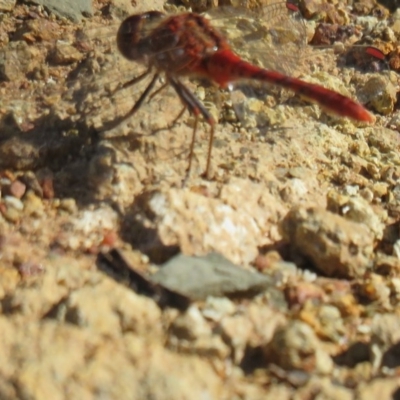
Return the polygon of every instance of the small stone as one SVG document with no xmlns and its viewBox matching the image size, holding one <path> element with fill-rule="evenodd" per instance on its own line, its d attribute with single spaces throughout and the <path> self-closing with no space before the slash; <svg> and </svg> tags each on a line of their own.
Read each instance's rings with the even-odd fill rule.
<svg viewBox="0 0 400 400">
<path fill-rule="evenodd" d="M 295 284 L 290 284 L 286 286 L 285 291 L 285 296 L 288 303 L 290 307 L 299 305 L 303 305 L 306 301 L 310 300 L 316 303 L 321 302 L 324 296 L 324 292 L 319 286 L 309 282 L 299 281 L 301 282 L 295 282 Z"/>
<path fill-rule="evenodd" d="M 355 196 L 357 195 L 359 191 L 359 187 L 356 185 L 346 185 L 344 189 L 344 193 L 348 196 Z"/>
<path fill-rule="evenodd" d="M 308 372 L 315 371 L 316 373 L 327 374 L 331 372 L 333 367 L 333 362 L 330 356 L 322 347 L 321 343 L 309 325 L 305 323 L 297 321 L 290 321 L 287 325 L 277 329 L 271 341 L 264 349 L 265 355 L 269 361 L 274 362 L 285 370 L 298 369 L 303 370 Z"/>
<path fill-rule="evenodd" d="M 236 309 L 235 305 L 230 299 L 223 297 L 216 297 L 211 296 L 207 297 L 206 302 L 202 311 L 203 316 L 208 319 L 214 321 L 219 321 L 222 317 L 233 314 Z"/>
<path fill-rule="evenodd" d="M 46 199 L 53 199 L 54 197 L 54 191 L 53 182 L 53 178 L 49 176 L 48 176 L 43 179 L 42 179 L 40 183 L 42 188 L 43 197 Z"/>
<path fill-rule="evenodd" d="M 92 2 L 88 0 L 61 2 L 57 0 L 35 0 L 32 2 L 44 6 L 48 9 L 53 13 L 63 18 L 68 18 L 76 22 L 81 20 L 83 15 L 92 15 L 93 13 Z"/>
<path fill-rule="evenodd" d="M 318 309 L 318 313 L 317 315 L 319 323 L 319 329 L 318 334 L 319 336 L 337 343 L 339 343 L 344 336 L 346 331 L 341 314 L 338 308 L 334 306 L 330 305 L 324 305 Z"/>
<path fill-rule="evenodd" d="M 374 237 L 371 231 L 363 224 L 349 221 L 342 217 L 319 208 L 308 208 L 294 207 L 285 217 L 281 225 L 281 231 L 284 238 L 291 246 L 295 252 L 312 260 L 316 267 L 329 276 L 341 276 L 350 277 L 361 276 L 372 265 L 371 261 L 374 247 Z"/>
<path fill-rule="evenodd" d="M 382 275 L 387 276 L 385 275 L 392 276 L 397 276 L 400 272 L 400 261 L 399 257 L 386 255 L 387 254 L 377 253 L 374 263 L 374 271 Z"/>
<path fill-rule="evenodd" d="M 203 336 L 211 336 L 212 331 L 210 326 L 206 322 L 204 318 L 197 307 L 194 305 L 189 307 L 187 311 L 183 315 L 178 316 L 172 324 L 170 330 L 171 334 L 175 335 L 178 339 L 195 340 Z"/>
<path fill-rule="evenodd" d="M 188 352 L 208 357 L 216 357 L 221 359 L 225 359 L 231 351 L 225 343 L 224 343 L 219 335 L 213 335 L 211 327 L 204 318 L 197 307 L 198 306 L 193 305 L 182 315 L 178 316 L 173 322 L 170 327 L 168 340 L 168 344 L 172 347 L 176 348 L 183 352 Z"/>
<path fill-rule="evenodd" d="M 254 326 L 254 334 L 251 341 L 251 346 L 265 346 L 270 342 L 275 332 L 278 328 L 286 325 L 287 321 L 285 314 L 287 309 L 280 311 L 273 305 L 269 306 L 252 303 L 249 306 L 246 313 Z"/>
<path fill-rule="evenodd" d="M 394 167 L 390 166 L 391 167 L 384 168 L 381 173 L 382 180 L 391 185 L 397 184 L 396 183 L 396 174 L 397 176 L 396 170 Z"/>
<path fill-rule="evenodd" d="M 366 277 L 362 280 L 360 286 L 361 294 L 371 301 L 375 302 L 381 306 L 386 309 L 390 309 L 390 289 L 388 283 L 386 279 L 380 275 L 373 273 L 368 273 Z"/>
<path fill-rule="evenodd" d="M 259 254 L 256 258 L 253 263 L 255 267 L 259 272 L 263 272 L 267 273 L 271 271 L 272 270 L 278 269 L 280 268 L 276 266 L 277 264 L 278 263 L 283 262 L 281 255 L 276 251 L 269 251 L 268 253 L 264 254 Z"/>
<path fill-rule="evenodd" d="M 191 257 L 183 255 L 175 256 L 163 265 L 156 274 L 152 277 L 154 281 L 163 285 L 172 290 L 175 290 L 194 299 L 204 299 L 210 296 L 246 295 L 251 296 L 267 289 L 274 290 L 272 279 L 264 275 L 246 270 L 232 263 L 221 255 L 217 253 L 212 253 L 201 257 Z"/>
<path fill-rule="evenodd" d="M 21 199 L 25 193 L 26 189 L 26 185 L 20 181 L 19 180 L 15 180 L 17 181 L 12 182 L 9 188 L 9 194 L 14 197 L 18 199 Z"/>
<path fill-rule="evenodd" d="M 9 195 L 18 199 L 22 199 L 20 198 L 25 194 L 26 186 L 25 184 L 18 180 L 14 180 L 14 178 L 11 182 L 8 178 L 2 178 L 0 184 L 2 191 L 2 195 L 5 196 Z"/>
<path fill-rule="evenodd" d="M 0 145 L 0 168 L 7 168 L 19 170 L 35 168 L 39 163 L 41 159 L 39 149 L 34 144 L 27 141 L 17 136 L 15 136 L 3 141 Z M 1 77 L 1 70 L 0 75 Z"/>
<path fill-rule="evenodd" d="M 21 213 L 20 211 L 12 207 L 10 208 L 1 209 L 2 214 L 5 219 L 10 222 L 15 223 L 19 221 L 21 217 Z"/>
<path fill-rule="evenodd" d="M 353 197 L 343 204 L 342 209 L 342 213 L 346 219 L 359 223 L 361 223 L 368 227 L 374 235 L 377 240 L 381 240 L 383 236 L 383 233 L 385 226 L 380 219 L 371 206 L 365 199 Z"/>
<path fill-rule="evenodd" d="M 215 335 L 208 337 L 202 337 L 193 342 L 185 343 L 181 343 L 177 347 L 182 351 L 196 354 L 201 357 L 213 358 L 217 358 L 220 360 L 225 360 L 229 357 L 231 357 L 231 349 L 225 344 L 220 336 Z"/>
<path fill-rule="evenodd" d="M 303 180 L 296 178 L 288 180 L 285 186 L 280 193 L 282 200 L 289 203 L 296 203 L 301 201 L 308 192 L 307 186 Z"/>
<path fill-rule="evenodd" d="M 55 48 L 53 52 L 50 56 L 50 61 L 58 65 L 67 65 L 79 61 L 83 58 L 83 54 L 78 51 L 75 47 L 69 44 L 58 44 Z"/>
<path fill-rule="evenodd" d="M 388 184 L 384 182 L 375 182 L 372 187 L 374 197 L 377 198 L 381 198 L 387 195 L 388 191 Z"/>
<path fill-rule="evenodd" d="M 60 199 L 59 209 L 66 211 L 71 214 L 72 214 L 77 211 L 77 205 L 75 199 L 71 198 Z"/>
<path fill-rule="evenodd" d="M 16 0 L 0 0 L 0 11 L 12 11 L 14 8 L 16 4 Z"/>
<path fill-rule="evenodd" d="M 11 196 L 4 196 L 3 199 L 4 203 L 7 207 L 8 208 L 13 208 L 19 211 L 21 211 L 24 209 L 24 205 L 22 201 L 19 199 L 15 197 Z"/>
<path fill-rule="evenodd" d="M 350 197 L 351 196 L 346 194 L 344 195 L 334 190 L 331 191 L 327 193 L 327 209 L 333 213 L 338 214 L 342 214 L 342 207 L 349 201 Z"/>
<path fill-rule="evenodd" d="M 35 194 L 32 190 L 29 190 L 26 194 L 24 200 L 24 213 L 27 215 L 38 216 L 42 215 L 44 206 L 43 205 L 42 199 Z"/>
<path fill-rule="evenodd" d="M 371 341 L 384 347 L 387 348 L 392 346 L 400 341 L 400 316 L 393 314 L 376 314 L 373 318 L 371 327 L 372 333 Z"/>
<path fill-rule="evenodd" d="M 379 180 L 381 177 L 379 168 L 374 164 L 372 163 L 368 163 L 366 167 L 366 169 L 368 173 L 371 177 L 372 178 L 376 180 Z"/>
<path fill-rule="evenodd" d="M 234 363 L 238 365 L 242 360 L 244 356 L 247 345 L 253 332 L 253 325 L 250 320 L 246 316 L 242 315 L 237 315 L 235 316 L 230 316 L 223 318 L 219 325 L 224 341 L 228 343 L 231 348 L 232 348 L 233 354 Z"/>
<path fill-rule="evenodd" d="M 399 345 L 400 341 L 400 316 L 393 314 L 376 314 L 373 318 L 371 326 L 372 333 L 371 338 L 371 345 L 370 349 L 371 359 L 373 366 L 373 370 L 376 371 L 382 366 L 395 367 L 398 365 L 397 357 L 395 349 L 393 349 L 393 354 L 389 353 L 391 348 Z"/>
<path fill-rule="evenodd" d="M 393 112 L 396 101 L 396 90 L 394 86 L 386 77 L 374 74 L 364 84 L 360 90 L 359 98 L 363 103 L 367 103 L 376 111 L 384 115 L 388 115 Z"/>
<path fill-rule="evenodd" d="M 369 188 L 365 188 L 361 190 L 360 189 L 359 195 L 369 203 L 371 203 L 373 201 L 374 197 L 374 193 Z"/>
<path fill-rule="evenodd" d="M 38 180 L 36 174 L 31 171 L 26 171 L 20 178 L 21 181 L 26 185 L 28 189 L 32 190 L 37 196 L 42 197 L 43 197 L 43 191 L 41 186 Z"/>
</svg>

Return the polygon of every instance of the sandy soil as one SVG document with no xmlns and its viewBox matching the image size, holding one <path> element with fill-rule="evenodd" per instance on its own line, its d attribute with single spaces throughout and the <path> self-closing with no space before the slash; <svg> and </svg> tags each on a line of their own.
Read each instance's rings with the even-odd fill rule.
<svg viewBox="0 0 400 400">
<path fill-rule="evenodd" d="M 400 33 L 399 17 L 371 1 L 358 1 L 351 10 L 342 0 L 333 5 L 317 0 L 301 3 L 307 37 L 316 47 L 287 52 L 282 67 L 310 82 L 319 84 L 363 102 L 377 119 L 370 125 L 326 114 L 317 106 L 290 94 L 271 89 L 267 94 L 241 102 L 242 120 L 237 120 L 230 97 L 205 82 L 188 81 L 189 86 L 217 121 L 209 180 L 203 177 L 207 157 L 209 125 L 200 120 L 191 173 L 185 180 L 189 149 L 195 118 L 187 113 L 172 125 L 182 106 L 174 91 L 167 89 L 144 104 L 135 116 L 120 124 L 114 123 L 128 112 L 149 80 L 119 92 L 115 89 L 144 70 L 141 66 L 124 60 L 115 49 L 115 33 L 123 16 L 147 9 L 182 11 L 185 7 L 155 2 L 98 1 L 93 3 L 94 15 L 74 23 L 47 13 L 43 8 L 21 4 L 2 14 L 0 30 L 0 314 L 0 398 L 5 399 L 268 399 L 386 399 L 399 397 L 400 255 L 399 233 L 400 201 L 399 113 L 397 109 L 397 44 Z M 118 249 L 130 264 L 131 272 L 107 270 L 111 249 Z M 375 45 L 386 54 L 385 62 L 365 58 L 357 43 Z M 199 10 L 217 4 L 195 3 Z M 340 43 L 333 48 L 321 49 L 335 40 Z M 246 28 L 241 16 L 233 15 Z M 261 62 L 262 52 L 253 61 Z"/>
</svg>

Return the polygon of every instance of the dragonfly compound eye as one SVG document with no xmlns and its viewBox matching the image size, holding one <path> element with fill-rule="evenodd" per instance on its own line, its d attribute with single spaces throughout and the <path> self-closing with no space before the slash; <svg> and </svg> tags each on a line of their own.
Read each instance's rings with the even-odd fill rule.
<svg viewBox="0 0 400 400">
<path fill-rule="evenodd" d="M 145 13 L 132 15 L 123 21 L 118 30 L 116 39 L 118 48 L 122 55 L 126 58 L 133 61 L 140 61 L 145 59 L 150 50 L 148 44 L 149 33 L 161 18 L 165 18 L 165 14 L 155 11 Z"/>
</svg>

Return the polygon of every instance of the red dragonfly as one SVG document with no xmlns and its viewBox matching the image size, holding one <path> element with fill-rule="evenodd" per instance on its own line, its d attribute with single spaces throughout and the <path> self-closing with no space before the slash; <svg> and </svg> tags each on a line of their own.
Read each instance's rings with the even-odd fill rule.
<svg viewBox="0 0 400 400">
<path fill-rule="evenodd" d="M 208 148 L 207 162 L 204 175 L 209 178 L 213 142 L 215 129 L 215 121 L 209 112 L 201 102 L 179 79 L 184 76 L 205 78 L 223 88 L 227 88 L 235 82 L 248 79 L 270 83 L 290 90 L 318 104 L 323 108 L 337 115 L 371 123 L 375 121 L 375 117 L 360 104 L 345 96 L 316 84 L 312 84 L 276 71 L 264 69 L 246 61 L 233 51 L 226 38 L 211 23 L 207 18 L 199 14 L 190 12 L 169 16 L 157 10 L 130 16 L 122 22 L 117 34 L 117 45 L 122 55 L 129 60 L 141 63 L 148 68 L 144 73 L 123 85 L 124 88 L 136 83 L 149 74 L 154 74 L 149 84 L 124 119 L 130 117 L 139 109 L 154 87 L 160 75 L 164 73 L 165 83 L 161 88 L 171 85 L 181 100 L 184 106 L 178 117 L 187 109 L 195 118 L 195 122 L 191 141 L 187 174 L 190 172 L 199 117 L 202 116 L 211 127 Z"/>
</svg>

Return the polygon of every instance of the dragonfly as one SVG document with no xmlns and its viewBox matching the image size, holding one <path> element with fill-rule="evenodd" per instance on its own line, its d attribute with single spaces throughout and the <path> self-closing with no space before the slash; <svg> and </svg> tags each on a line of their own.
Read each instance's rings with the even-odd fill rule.
<svg viewBox="0 0 400 400">
<path fill-rule="evenodd" d="M 206 167 L 204 176 L 209 178 L 216 121 L 202 103 L 182 82 L 181 78 L 185 76 L 206 79 L 224 89 L 231 89 L 235 83 L 245 80 L 255 80 L 279 86 L 294 92 L 311 101 L 318 103 L 322 108 L 342 117 L 348 117 L 357 121 L 371 123 L 375 122 L 375 117 L 359 103 L 341 94 L 317 84 L 312 84 L 276 71 L 266 69 L 246 61 L 235 52 L 223 34 L 219 32 L 205 16 L 191 12 L 182 13 L 170 16 L 158 11 L 151 11 L 130 16 L 122 22 L 117 34 L 117 46 L 122 55 L 130 61 L 141 63 L 148 68 L 143 74 L 126 83 L 123 87 L 135 84 L 149 74 L 153 74 L 150 82 L 130 111 L 126 115 L 126 119 L 136 113 L 153 89 L 161 73 L 165 78 L 165 82 L 161 89 L 169 85 L 173 88 L 183 104 L 183 108 L 178 117 L 187 109 L 195 118 L 190 148 L 187 174 L 190 174 L 199 117 L 203 117 L 210 126 Z"/>
<path fill-rule="evenodd" d="M 213 83 L 223 89 L 234 90 L 242 81 L 255 81 L 279 86 L 294 92 L 309 100 L 317 103 L 324 109 L 337 115 L 371 123 L 376 119 L 363 106 L 349 98 L 319 85 L 308 83 L 290 76 L 292 66 L 287 58 L 274 58 L 272 50 L 267 57 L 274 61 L 269 64 L 265 58 L 260 65 L 255 58 L 249 62 L 232 49 L 244 42 L 257 43 L 257 39 L 264 40 L 264 36 L 293 52 L 293 60 L 298 59 L 297 50 L 301 48 L 302 32 L 295 31 L 298 26 L 304 27 L 300 20 L 290 25 L 296 12 L 283 2 L 267 5 L 263 10 L 264 16 L 253 14 L 254 20 L 275 19 L 275 23 L 267 28 L 255 27 L 253 22 L 250 23 L 253 33 L 242 34 L 234 43 L 227 40 L 230 32 L 223 30 L 224 22 L 218 26 L 219 20 L 235 20 L 240 33 L 246 31 L 246 15 L 241 8 L 222 8 L 213 13 L 213 18 L 209 19 L 206 15 L 189 12 L 182 12 L 171 15 L 158 11 L 151 11 L 133 15 L 127 18 L 120 24 L 114 39 L 119 51 L 129 64 L 135 63 L 144 67 L 144 72 L 118 86 L 115 92 L 135 86 L 144 79 L 149 81 L 146 87 L 135 103 L 124 116 L 104 126 L 104 130 L 129 120 L 142 106 L 146 100 L 150 100 L 167 87 L 171 87 L 176 93 L 183 105 L 181 110 L 174 121 L 178 120 L 186 110 L 195 117 L 190 146 L 186 176 L 190 175 L 198 125 L 201 118 L 210 126 L 206 166 L 203 176 L 210 177 L 213 142 L 217 123 L 211 113 L 186 84 L 185 78 L 199 78 Z M 164 78 L 161 87 L 155 88 L 160 78 Z M 88 91 L 89 86 L 83 85 L 81 92 Z M 50 97 L 47 103 L 56 101 Z M 288 47 L 296 40 L 294 47 Z M 282 28 L 287 30 L 282 35 Z M 253 46 L 252 52 L 257 53 Z M 126 66 L 123 72 L 127 72 Z"/>
</svg>

